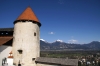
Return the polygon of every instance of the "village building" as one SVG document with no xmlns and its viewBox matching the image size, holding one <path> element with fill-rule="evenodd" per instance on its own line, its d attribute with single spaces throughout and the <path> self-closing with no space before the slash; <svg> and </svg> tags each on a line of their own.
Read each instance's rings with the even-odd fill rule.
<svg viewBox="0 0 100 66">
<path fill-rule="evenodd" d="M 78 66 L 78 59 L 72 59 L 52 58 L 40 57 L 40 30 L 41 24 L 37 17 L 36 16 L 33 11 L 30 7 L 27 7 L 22 13 L 14 22 L 14 28 L 0 28 L 0 66 L 4 65 L 5 64 L 9 66 Z"/>
</svg>

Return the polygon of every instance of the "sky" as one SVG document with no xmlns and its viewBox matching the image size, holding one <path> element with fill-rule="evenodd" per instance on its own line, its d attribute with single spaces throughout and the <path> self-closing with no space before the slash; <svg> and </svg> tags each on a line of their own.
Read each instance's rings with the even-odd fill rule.
<svg viewBox="0 0 100 66">
<path fill-rule="evenodd" d="M 100 41 L 100 0 L 0 0 L 0 28 L 7 28 L 14 27 L 14 25 L 13 23 L 22 12 L 29 6 L 30 6 L 39 20 L 42 25 L 40 28 L 40 39 L 43 39 L 49 42 L 53 42 L 59 39 L 60 40 L 61 40 L 68 43 L 78 43 L 82 44 L 85 43 L 89 43 L 93 41 Z"/>
</svg>

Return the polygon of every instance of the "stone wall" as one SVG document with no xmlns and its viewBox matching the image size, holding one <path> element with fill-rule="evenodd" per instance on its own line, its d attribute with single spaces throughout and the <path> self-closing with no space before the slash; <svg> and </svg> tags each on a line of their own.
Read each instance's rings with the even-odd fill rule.
<svg viewBox="0 0 100 66">
<path fill-rule="evenodd" d="M 61 66 L 59 65 L 47 64 L 37 63 L 37 66 Z"/>
</svg>

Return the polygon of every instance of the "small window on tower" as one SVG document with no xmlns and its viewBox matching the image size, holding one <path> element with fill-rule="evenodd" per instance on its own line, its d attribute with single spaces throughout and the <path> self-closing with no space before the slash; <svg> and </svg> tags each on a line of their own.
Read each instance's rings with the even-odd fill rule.
<svg viewBox="0 0 100 66">
<path fill-rule="evenodd" d="M 36 36 L 36 33 L 34 31 L 34 36 Z"/>
<path fill-rule="evenodd" d="M 16 51 L 20 52 L 18 53 L 21 54 L 22 54 L 23 51 L 20 49 Z"/>
<path fill-rule="evenodd" d="M 36 58 L 32 58 L 32 61 L 36 60 L 34 59 Z"/>
</svg>

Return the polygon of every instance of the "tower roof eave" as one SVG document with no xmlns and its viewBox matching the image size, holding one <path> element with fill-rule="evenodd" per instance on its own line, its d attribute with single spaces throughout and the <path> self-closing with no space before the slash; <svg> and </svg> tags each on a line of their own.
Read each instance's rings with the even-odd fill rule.
<svg viewBox="0 0 100 66">
<path fill-rule="evenodd" d="M 40 28 L 41 24 L 40 22 L 37 22 L 33 20 L 28 20 L 24 19 L 26 20 L 16 20 L 15 19 L 14 24 L 18 22 L 27 22 L 25 21 L 31 22 L 37 24 Z"/>
</svg>

